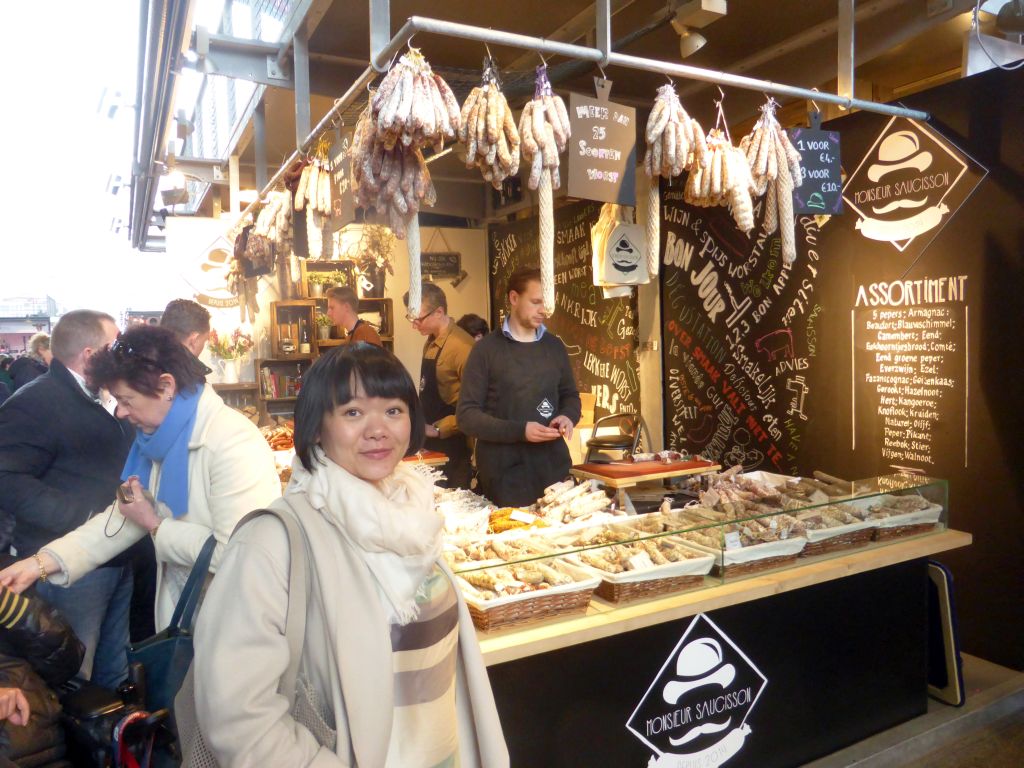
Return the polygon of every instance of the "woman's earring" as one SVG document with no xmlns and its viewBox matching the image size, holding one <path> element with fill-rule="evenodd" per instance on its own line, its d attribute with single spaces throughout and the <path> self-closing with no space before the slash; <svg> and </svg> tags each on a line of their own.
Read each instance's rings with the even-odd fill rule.
<svg viewBox="0 0 1024 768">
<path fill-rule="evenodd" d="M 169 402 L 173 400 L 173 396 L 167 396 L 166 400 Z"/>
</svg>

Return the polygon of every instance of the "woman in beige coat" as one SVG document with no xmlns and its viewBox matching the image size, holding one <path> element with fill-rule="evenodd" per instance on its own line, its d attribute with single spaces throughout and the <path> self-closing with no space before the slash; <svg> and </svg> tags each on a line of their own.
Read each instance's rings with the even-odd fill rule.
<svg viewBox="0 0 1024 768">
<path fill-rule="evenodd" d="M 290 487 L 281 503 L 291 507 L 309 539 L 312 575 L 295 706 L 277 691 L 290 661 L 285 626 L 288 607 L 289 542 L 283 524 L 272 516 L 257 517 L 234 534 L 201 611 L 196 633 L 195 678 L 196 716 L 205 741 L 221 766 L 360 766 L 366 768 L 506 768 L 509 760 L 485 668 L 467 610 L 440 555 L 442 518 L 433 508 L 431 483 L 400 461 L 423 442 L 424 425 L 413 382 L 394 354 L 370 345 L 357 344 L 321 357 L 308 372 L 296 408 L 296 457 Z"/>
<path fill-rule="evenodd" d="M 167 626 L 189 573 L 210 534 L 218 540 L 210 568 L 215 571 L 232 530 L 244 515 L 271 502 L 281 491 L 271 451 L 255 426 L 241 414 L 228 407 L 203 379 L 204 369 L 167 329 L 140 325 L 123 333 L 110 348 L 94 352 L 86 372 L 94 386 L 107 388 L 118 401 L 116 416 L 130 420 L 138 432 L 126 465 L 122 499 L 78 528 L 43 547 L 40 551 L 0 572 L 0 583 L 19 593 L 43 576 L 57 585 L 69 585 L 148 535 L 153 537 L 158 568 L 155 621 L 158 631 Z"/>
</svg>

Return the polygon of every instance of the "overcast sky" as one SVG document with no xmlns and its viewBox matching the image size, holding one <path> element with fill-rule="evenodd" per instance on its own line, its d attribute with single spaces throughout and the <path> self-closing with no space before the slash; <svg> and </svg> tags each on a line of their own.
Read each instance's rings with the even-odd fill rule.
<svg viewBox="0 0 1024 768">
<path fill-rule="evenodd" d="M 109 176 L 120 174 L 125 181 L 130 180 L 137 59 L 138 0 L 105 0 L 101 4 L 60 0 L 54 3 L 5 3 L 6 38 L 4 85 L 4 113 L 0 121 L 0 140 L 6 160 L 2 184 L 3 264 L 0 297 L 50 295 L 66 309 L 86 307 L 117 313 L 129 308 L 149 309 L 162 307 L 168 299 L 165 288 L 146 276 L 160 257 L 130 250 L 126 229 L 115 235 L 111 230 L 112 218 L 128 219 L 128 187 L 115 197 L 107 191 Z M 105 109 L 117 100 L 124 104 L 110 120 Z"/>
</svg>

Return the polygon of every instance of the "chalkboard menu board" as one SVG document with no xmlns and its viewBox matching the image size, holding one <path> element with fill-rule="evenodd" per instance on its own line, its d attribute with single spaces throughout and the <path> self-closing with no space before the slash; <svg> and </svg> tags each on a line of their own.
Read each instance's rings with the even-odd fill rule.
<svg viewBox="0 0 1024 768">
<path fill-rule="evenodd" d="M 462 268 L 461 263 L 461 253 L 449 251 L 426 251 L 421 254 L 421 273 L 435 278 L 444 277 L 453 277 L 458 276 Z"/>
<path fill-rule="evenodd" d="M 548 331 L 557 334 L 567 347 L 579 390 L 595 394 L 597 416 L 618 412 L 638 413 L 640 404 L 635 298 L 604 299 L 600 288 L 593 285 L 590 231 L 599 218 L 601 205 L 591 202 L 578 202 L 556 209 L 554 213 L 556 312 L 546 323 Z M 506 290 L 508 278 L 516 268 L 539 265 L 538 218 L 490 225 L 488 229 L 488 252 L 493 326 L 497 327 L 507 309 Z"/>
<path fill-rule="evenodd" d="M 727 208 L 695 208 L 683 202 L 683 187 L 662 185 L 661 288 L 663 335 L 663 375 L 666 447 L 696 452 L 722 464 L 790 473 L 795 470 L 808 417 L 805 407 L 810 390 L 807 376 L 818 353 L 815 328 L 821 311 L 814 283 L 820 264 L 815 245 L 819 227 L 813 217 L 799 217 L 796 234 L 798 257 L 792 266 L 782 263 L 779 234 L 768 237 L 759 232 L 765 209 L 761 200 L 755 204 L 757 226 L 748 237 L 738 230 Z"/>
<path fill-rule="evenodd" d="M 798 214 L 841 214 L 843 210 L 840 146 L 839 131 L 828 131 L 803 128 L 795 128 L 788 132 L 791 143 L 800 152 L 803 181 L 794 191 L 794 211 Z"/>
<path fill-rule="evenodd" d="M 879 452 L 886 465 L 902 467 L 934 466 L 941 455 L 947 460 L 960 458 L 967 467 L 967 444 L 964 438 L 967 425 L 968 389 L 964 384 L 967 379 L 967 274 L 907 282 L 919 284 L 922 290 L 905 290 L 905 281 L 859 286 L 853 318 L 854 362 L 853 443 Z"/>
<path fill-rule="evenodd" d="M 569 111 L 572 134 L 568 149 L 568 196 L 573 197 L 632 206 L 636 205 L 636 120 L 635 109 L 603 99 L 590 98 L 577 93 L 570 93 Z"/>
</svg>

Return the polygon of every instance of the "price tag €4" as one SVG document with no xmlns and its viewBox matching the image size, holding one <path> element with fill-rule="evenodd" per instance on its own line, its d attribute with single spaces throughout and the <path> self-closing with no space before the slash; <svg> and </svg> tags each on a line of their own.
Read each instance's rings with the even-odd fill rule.
<svg viewBox="0 0 1024 768">
<path fill-rule="evenodd" d="M 633 555 L 627 559 L 628 566 L 629 566 L 628 570 L 644 570 L 656 567 L 647 552 L 640 552 L 640 553 Z"/>
</svg>

